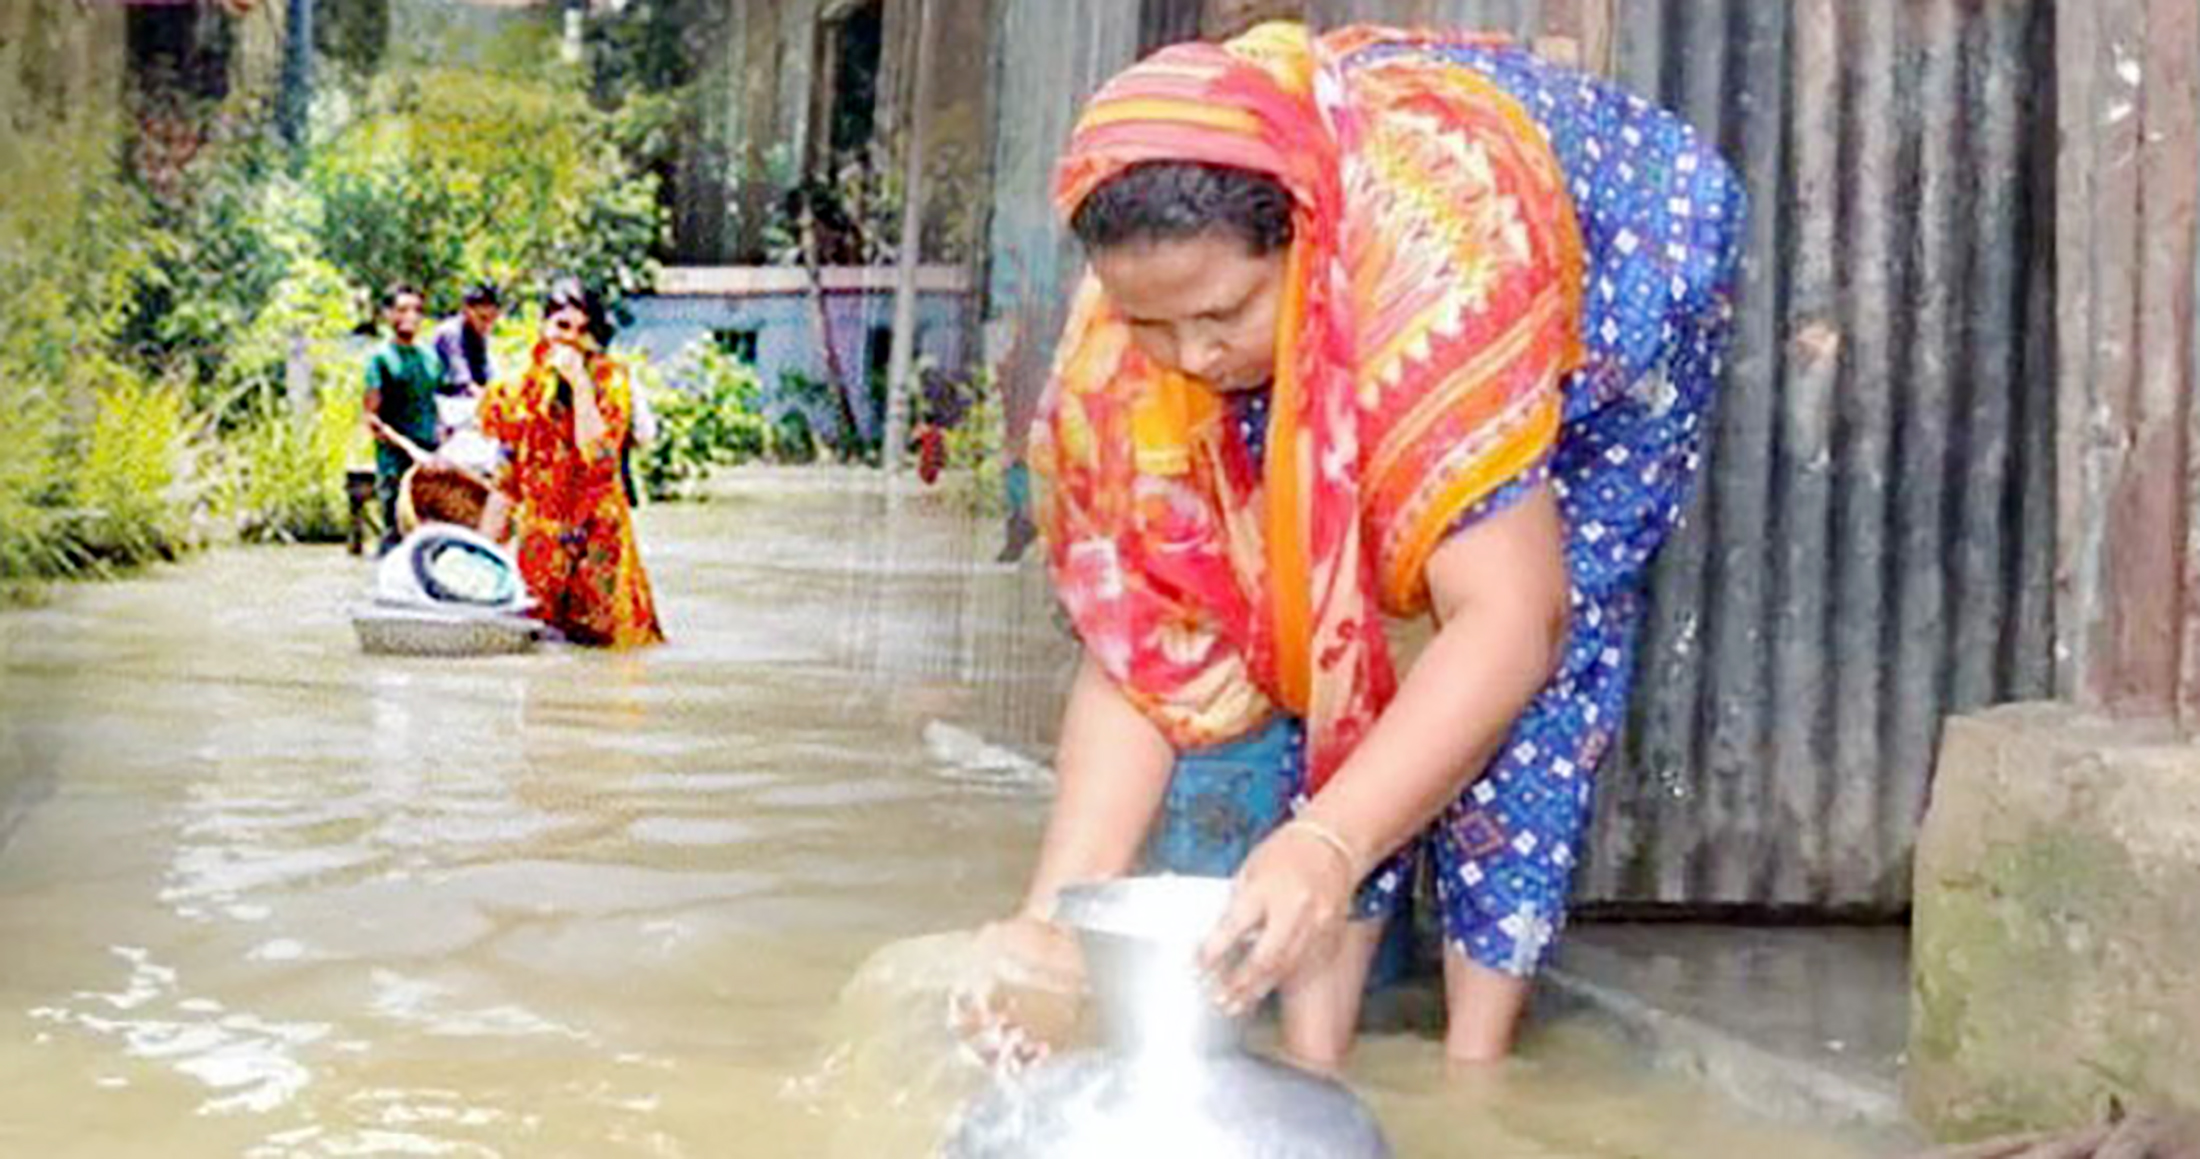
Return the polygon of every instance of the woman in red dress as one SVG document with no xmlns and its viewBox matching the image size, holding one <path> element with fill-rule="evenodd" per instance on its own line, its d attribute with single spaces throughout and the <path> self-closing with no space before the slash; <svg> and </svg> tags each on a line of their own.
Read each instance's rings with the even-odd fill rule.
<svg viewBox="0 0 2200 1159">
<path fill-rule="evenodd" d="M 495 493 L 484 516 L 484 530 L 494 538 L 513 537 L 524 581 L 537 603 L 534 613 L 576 643 L 623 648 L 662 642 L 663 637 L 635 538 L 632 510 L 622 483 L 620 455 L 634 411 L 634 385 L 624 366 L 600 348 L 595 301 L 574 281 L 557 282 L 545 301 L 542 334 L 521 372 L 492 384 L 479 409 L 480 429 L 503 446 Z"/>
</svg>

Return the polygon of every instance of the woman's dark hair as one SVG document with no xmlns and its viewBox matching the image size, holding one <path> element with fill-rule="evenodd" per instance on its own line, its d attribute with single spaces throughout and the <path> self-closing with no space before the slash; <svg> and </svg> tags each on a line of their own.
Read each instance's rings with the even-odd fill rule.
<svg viewBox="0 0 2200 1159">
<path fill-rule="evenodd" d="M 1184 239 L 1218 231 L 1240 238 L 1256 254 L 1267 254 L 1288 245 L 1293 237 L 1291 195 L 1277 180 L 1253 170 L 1198 162 L 1160 161 L 1137 163 L 1098 185 L 1073 212 L 1070 227 L 1088 251 L 1135 243 Z"/>
<path fill-rule="evenodd" d="M 462 304 L 466 306 L 489 305 L 500 305 L 499 289 L 491 282 L 478 282 L 468 288 L 462 296 Z"/>
<path fill-rule="evenodd" d="M 594 295 L 576 278 L 564 277 L 553 280 L 546 290 L 543 302 L 543 313 L 547 315 L 568 308 L 578 308 L 585 312 L 593 322 L 597 312 L 597 303 Z"/>
<path fill-rule="evenodd" d="M 598 295 L 575 277 L 560 277 L 552 281 L 545 293 L 542 312 L 545 318 L 566 308 L 579 308 L 586 316 L 589 336 L 600 346 L 607 345 L 613 334 L 613 327 Z"/>
</svg>

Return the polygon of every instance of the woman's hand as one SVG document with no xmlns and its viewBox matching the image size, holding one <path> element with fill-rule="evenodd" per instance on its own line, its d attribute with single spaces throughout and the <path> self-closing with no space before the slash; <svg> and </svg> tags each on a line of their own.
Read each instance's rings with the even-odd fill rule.
<svg viewBox="0 0 2200 1159">
<path fill-rule="evenodd" d="M 487 498 L 476 530 L 493 541 L 503 542 L 510 536 L 512 522 L 512 501 L 502 489 L 492 489 Z"/>
<path fill-rule="evenodd" d="M 588 373 L 586 356 L 579 348 L 567 343 L 555 343 L 548 354 L 548 365 L 577 390 L 593 387 L 593 380 Z"/>
<path fill-rule="evenodd" d="M 972 987 L 951 996 L 952 1017 L 957 1031 L 987 1065 L 1020 1068 L 1040 1060 L 1069 1039 L 1078 1021 L 1084 986 L 1083 959 L 1074 939 L 1064 928 L 1027 913 L 984 926 L 975 940 L 979 974 Z"/>
<path fill-rule="evenodd" d="M 1237 875 L 1230 906 L 1202 948 L 1199 960 L 1214 982 L 1216 1003 L 1231 1015 L 1242 1014 L 1304 966 L 1320 962 L 1336 950 L 1347 920 L 1360 869 L 1345 851 L 1316 833 L 1314 826 L 1287 823 L 1255 847 Z M 1251 947 L 1233 963 L 1233 951 L 1250 936 Z"/>
</svg>

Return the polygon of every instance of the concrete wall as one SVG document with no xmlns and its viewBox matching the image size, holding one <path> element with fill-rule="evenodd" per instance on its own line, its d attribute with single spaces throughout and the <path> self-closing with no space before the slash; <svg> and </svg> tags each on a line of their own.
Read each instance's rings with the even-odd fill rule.
<svg viewBox="0 0 2200 1159">
<path fill-rule="evenodd" d="M 821 382 L 829 379 L 802 271 L 778 268 L 743 268 L 717 271 L 668 270 L 668 288 L 677 291 L 628 299 L 635 320 L 621 331 L 617 343 L 621 348 L 645 351 L 654 365 L 670 373 L 676 386 L 682 351 L 723 331 L 753 331 L 756 337 L 755 366 L 768 391 L 777 392 L 784 375 L 795 372 Z M 865 368 L 884 358 L 893 312 L 892 270 L 844 269 L 824 270 L 824 298 L 837 360 L 849 377 L 851 409 L 866 436 L 876 435 L 880 418 L 870 407 Z M 958 270 L 934 267 L 924 271 L 917 303 L 917 356 L 943 370 L 960 370 L 966 363 L 968 292 Z M 834 430 L 835 416 L 813 413 L 811 425 L 822 433 Z"/>
</svg>

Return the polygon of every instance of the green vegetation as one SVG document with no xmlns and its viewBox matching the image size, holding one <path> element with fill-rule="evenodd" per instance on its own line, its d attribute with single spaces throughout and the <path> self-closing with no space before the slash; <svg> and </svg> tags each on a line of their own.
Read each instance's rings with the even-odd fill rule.
<svg viewBox="0 0 2200 1159">
<path fill-rule="evenodd" d="M 118 164 L 119 125 L 86 121 L 43 135 L 15 134 L 0 147 L 0 180 L 21 193 L 0 201 L 0 446 L 0 589 L 15 598 L 37 577 L 83 573 L 147 557 L 168 547 L 179 523 L 162 504 L 178 490 L 177 464 L 167 455 L 181 435 L 180 409 L 163 400 L 122 345 L 132 287 L 148 270 L 147 256 L 132 240 L 145 236 L 149 214 L 138 192 L 106 177 Z M 139 414 L 151 421 L 175 420 L 168 429 L 131 432 L 126 427 Z"/>
<path fill-rule="evenodd" d="M 716 467 L 762 458 L 772 446 L 778 434 L 763 412 L 763 388 L 752 369 L 708 343 L 697 343 L 684 352 L 675 369 L 688 384 L 685 389 L 651 392 L 659 424 L 657 438 L 647 446 L 637 466 L 644 488 L 653 499 L 675 498 L 708 475 Z"/>
<path fill-rule="evenodd" d="M 1005 423 L 1001 410 L 1001 394 L 989 371 L 982 370 L 968 380 L 948 380 L 959 404 L 956 414 L 940 414 L 928 391 L 919 421 L 939 421 L 945 431 L 947 483 L 973 514 L 994 518 L 1007 515 L 1008 503 L 1005 485 L 1006 457 L 1002 446 Z"/>
<path fill-rule="evenodd" d="M 801 374 L 786 374 L 775 393 L 767 390 L 753 368 L 708 343 L 698 342 L 685 350 L 664 376 L 682 384 L 677 390 L 655 387 L 655 373 L 638 375 L 638 384 L 648 382 L 660 422 L 659 435 L 637 462 L 647 493 L 662 500 L 687 494 L 716 468 L 753 462 L 806 463 L 828 457 L 839 462 L 877 464 L 878 437 L 865 435 L 828 385 Z M 999 393 L 988 374 L 959 378 L 925 368 L 915 403 L 918 446 L 911 457 L 922 460 L 924 439 L 936 436 L 939 456 L 932 478 L 957 502 L 976 514 L 996 517 L 1006 512 Z M 874 417 L 883 405 L 884 383 L 874 374 L 870 403 Z M 828 415 L 825 438 L 812 429 L 811 414 Z"/>
<path fill-rule="evenodd" d="M 432 316 L 453 311 L 466 284 L 491 279 L 516 303 L 492 340 L 500 366 L 518 366 L 536 328 L 529 300 L 550 274 L 574 273 L 602 288 L 611 307 L 650 286 L 669 237 L 659 187 L 694 145 L 699 98 L 689 49 L 710 6 L 667 0 L 634 19 L 591 23 L 591 71 L 556 64 L 556 22 L 546 14 L 511 16 L 475 43 L 434 36 L 436 59 L 386 37 L 387 0 L 362 0 L 316 28 L 326 79 L 302 148 L 283 143 L 261 93 L 210 103 L 165 76 L 133 76 L 120 104 L 0 135 L 0 253 L 0 602 L 34 595 L 46 580 L 101 575 L 176 556 L 208 541 L 324 541 L 342 538 L 348 516 L 344 478 L 372 458 L 359 422 L 360 379 L 383 288 L 403 280 L 424 289 Z M 652 496 L 686 493 L 714 469 L 745 462 L 875 462 L 884 387 L 873 375 L 857 400 L 795 374 L 775 384 L 716 348 L 698 347 L 664 372 L 638 364 L 636 383 L 656 401 L 661 433 L 633 464 Z M 800 190 L 767 231 L 784 260 L 885 260 L 898 233 L 897 171 L 849 159 L 831 182 Z M 929 467 L 979 509 L 999 504 L 999 418 L 990 384 L 928 374 L 915 412 Z M 808 220 L 815 252 L 797 243 Z"/>
<path fill-rule="evenodd" d="M 622 131 L 613 116 L 596 110 L 578 87 L 469 71 L 429 70 L 387 76 L 377 83 L 361 117 L 315 151 L 307 180 L 322 206 L 321 242 L 328 258 L 353 284 L 378 288 L 403 280 L 424 288 L 433 311 L 452 310 L 465 283 L 482 278 L 524 287 L 552 272 L 572 273 L 602 288 L 612 300 L 645 287 L 654 274 L 647 257 L 663 230 L 653 175 L 634 173 L 616 143 Z"/>
<path fill-rule="evenodd" d="M 349 514 L 343 480 L 350 464 L 365 461 L 365 441 L 356 418 L 362 390 L 355 380 L 347 384 L 325 382 L 317 405 L 304 415 L 276 412 L 259 416 L 224 442 L 229 461 L 221 477 L 228 487 L 214 505 L 241 537 L 254 542 L 341 541 L 345 536 Z"/>
<path fill-rule="evenodd" d="M 358 78 L 328 110 L 317 110 L 313 140 L 294 158 L 268 132 L 268 110 L 244 97 L 209 106 L 140 78 L 126 108 L 0 139 L 0 181 L 17 192 L 0 203 L 0 600 L 34 595 L 40 583 L 167 559 L 210 539 L 332 540 L 345 530 L 344 472 L 369 458 L 358 418 L 361 370 L 378 292 L 393 280 L 420 284 L 437 313 L 453 309 L 465 284 L 486 277 L 524 295 L 554 273 L 575 273 L 603 287 L 611 302 L 648 287 L 665 228 L 654 175 L 637 167 L 625 149 L 649 137 L 664 111 L 648 99 L 608 110 L 591 101 L 581 74 L 543 68 L 540 51 L 509 53 L 526 68 L 452 70 L 350 58 Z M 521 318 L 499 329 L 500 349 L 524 343 Z"/>
</svg>

